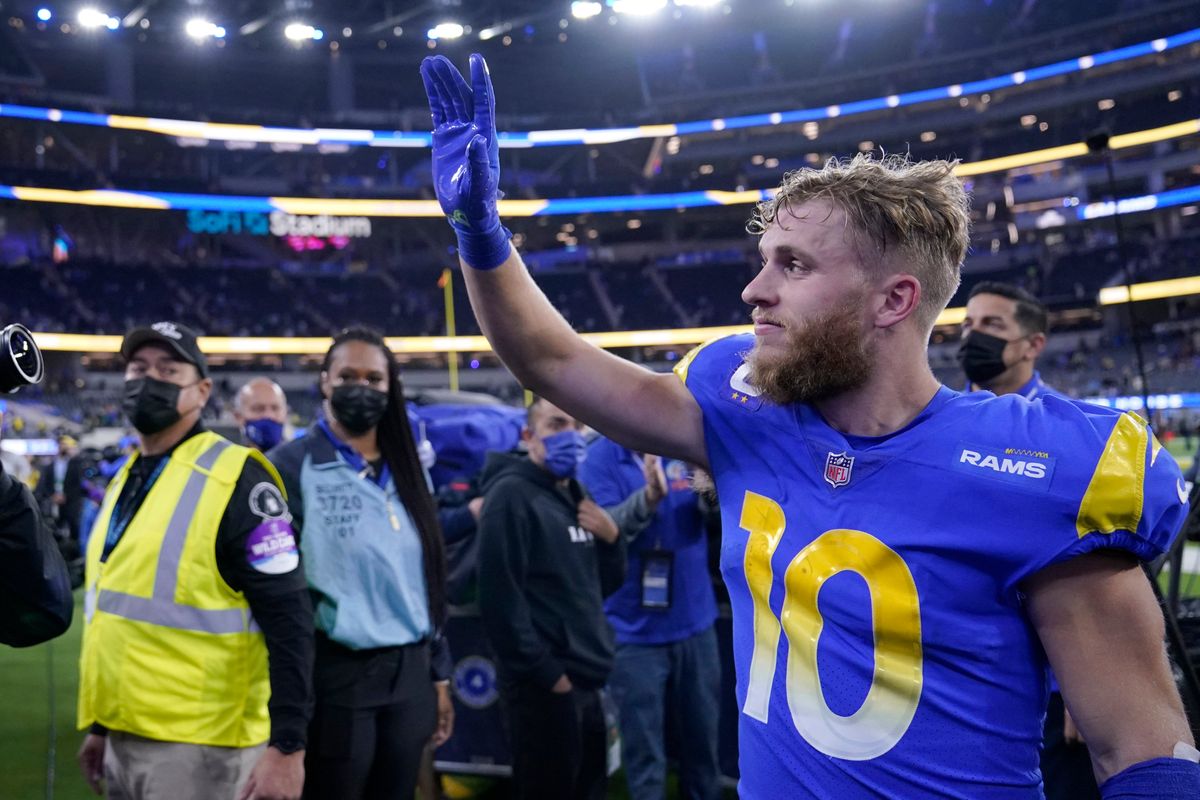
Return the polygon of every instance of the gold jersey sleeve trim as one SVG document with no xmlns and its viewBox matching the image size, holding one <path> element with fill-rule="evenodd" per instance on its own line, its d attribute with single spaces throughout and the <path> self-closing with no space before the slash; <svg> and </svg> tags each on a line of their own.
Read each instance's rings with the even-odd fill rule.
<svg viewBox="0 0 1200 800">
<path fill-rule="evenodd" d="M 1125 413 L 1119 418 L 1106 443 L 1089 484 L 1081 502 L 1077 518 L 1077 533 L 1080 538 L 1090 533 L 1110 534 L 1118 530 L 1137 531 L 1143 511 L 1146 452 L 1150 437 L 1146 422 L 1132 413 Z"/>
<path fill-rule="evenodd" d="M 697 355 L 705 348 L 711 344 L 727 337 L 723 336 L 711 339 L 696 346 L 689 351 L 682 360 L 677 363 L 673 369 L 676 376 L 686 385 L 688 372 L 692 363 Z"/>
</svg>

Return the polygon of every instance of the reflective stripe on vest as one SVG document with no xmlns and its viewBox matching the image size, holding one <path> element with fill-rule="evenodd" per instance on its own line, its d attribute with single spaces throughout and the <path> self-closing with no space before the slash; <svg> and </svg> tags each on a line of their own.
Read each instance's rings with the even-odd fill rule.
<svg viewBox="0 0 1200 800">
<path fill-rule="evenodd" d="M 109 590 L 96 590 L 95 586 L 89 587 L 85 601 L 86 618 L 90 621 L 96 609 L 124 618 L 178 629 L 220 634 L 260 631 L 250 614 L 239 609 L 209 610 L 175 603 L 179 565 L 191 521 L 198 507 L 208 477 L 201 472 L 193 470 L 187 479 L 182 493 L 169 521 L 162 543 L 157 564 L 152 597 L 147 598 Z M 231 443 L 223 439 L 217 441 L 196 459 L 195 466 L 209 471 Z"/>
</svg>

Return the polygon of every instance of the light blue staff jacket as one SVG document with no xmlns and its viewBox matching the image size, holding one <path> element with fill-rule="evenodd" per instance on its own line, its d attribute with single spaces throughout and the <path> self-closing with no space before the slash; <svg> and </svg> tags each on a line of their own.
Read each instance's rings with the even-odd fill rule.
<svg viewBox="0 0 1200 800">
<path fill-rule="evenodd" d="M 353 650 L 408 645 L 429 638 L 432 633 L 421 543 L 417 529 L 386 469 L 377 476 L 353 449 L 336 438 L 321 420 L 304 437 L 276 448 L 269 455 L 283 477 L 309 585 L 313 591 L 317 628 L 333 640 Z"/>
</svg>

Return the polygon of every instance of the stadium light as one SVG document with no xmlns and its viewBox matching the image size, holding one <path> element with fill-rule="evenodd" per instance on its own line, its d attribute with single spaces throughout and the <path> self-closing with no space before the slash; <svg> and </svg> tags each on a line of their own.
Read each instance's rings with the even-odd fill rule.
<svg viewBox="0 0 1200 800">
<path fill-rule="evenodd" d="M 594 0 L 575 0 L 571 5 L 571 12 L 573 17 L 577 19 L 587 19 L 597 16 L 602 13 L 603 7 L 601 3 Z"/>
<path fill-rule="evenodd" d="M 463 36 L 465 32 L 464 26 L 460 24 L 452 22 L 443 22 L 432 28 L 427 31 L 427 38 L 431 40 L 446 40 L 457 39 Z"/>
<path fill-rule="evenodd" d="M 1132 300 L 1135 302 L 1192 295 L 1200 293 L 1200 277 L 1194 276 L 1136 284 L 1132 285 Z M 1099 296 L 1099 305 L 1113 305 L 1127 303 L 1130 299 L 1130 287 L 1124 285 L 1101 288 Z"/>
<path fill-rule="evenodd" d="M 752 332 L 749 324 L 696 328 L 598 332 L 581 334 L 586 341 L 605 349 L 641 347 L 694 345 L 724 336 Z M 236 355 L 259 354 L 322 354 L 328 349 L 328 337 L 200 337 L 199 345 L 206 354 Z M 385 343 L 394 351 L 408 354 L 431 353 L 491 352 L 491 347 L 484 336 L 388 336 Z M 34 339 L 42 351 L 115 354 L 119 350 L 122 336 L 108 335 L 34 332 Z M 936 320 L 935 326 L 959 325 L 965 317 L 965 307 L 946 308 Z"/>
<path fill-rule="evenodd" d="M 36 18 L 42 22 L 48 22 L 52 19 L 53 15 L 52 11 L 49 8 L 43 7 L 36 10 Z"/>
<path fill-rule="evenodd" d="M 200 18 L 195 18 L 188 21 L 185 26 L 185 31 L 187 35 L 197 40 L 203 40 L 209 38 L 223 39 L 226 35 L 226 31 L 224 27 L 218 26 L 207 20 Z"/>
<path fill-rule="evenodd" d="M 77 19 L 78 23 L 85 28 L 92 29 L 102 27 L 112 30 L 116 30 L 120 23 L 118 19 L 110 16 L 106 13 L 90 7 L 85 7 L 78 12 Z"/>
<path fill-rule="evenodd" d="M 639 16 L 647 16 L 660 11 L 667 5 L 667 0 L 607 0 L 608 5 L 615 13 Z"/>
<path fill-rule="evenodd" d="M 481 40 L 487 41 L 499 35 L 509 33 L 513 27 L 513 22 L 503 22 L 481 30 L 478 35 Z M 511 44 L 511 37 L 505 36 L 505 44 Z"/>
<path fill-rule="evenodd" d="M 724 0 L 674 0 L 675 5 L 680 7 L 713 8 L 720 4 Z"/>
<path fill-rule="evenodd" d="M 320 41 L 324 35 L 323 31 L 305 23 L 290 23 L 285 28 L 284 33 L 286 38 L 296 42 L 307 40 Z"/>
</svg>

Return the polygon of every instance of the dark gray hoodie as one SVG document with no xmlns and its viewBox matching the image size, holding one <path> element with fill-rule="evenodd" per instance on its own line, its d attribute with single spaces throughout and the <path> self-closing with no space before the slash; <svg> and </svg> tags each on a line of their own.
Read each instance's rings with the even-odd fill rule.
<svg viewBox="0 0 1200 800">
<path fill-rule="evenodd" d="M 588 493 L 574 478 L 563 483 L 522 455 L 492 453 L 480 477 L 485 500 L 479 527 L 479 604 L 486 633 L 496 654 L 501 683 L 510 686 L 523 683 L 549 690 L 564 673 L 583 689 L 603 687 L 613 666 L 614 641 L 603 607 L 604 597 L 622 586 L 626 557 L 622 540 L 609 546 L 581 527 L 576 516 L 578 504 Z"/>
</svg>

